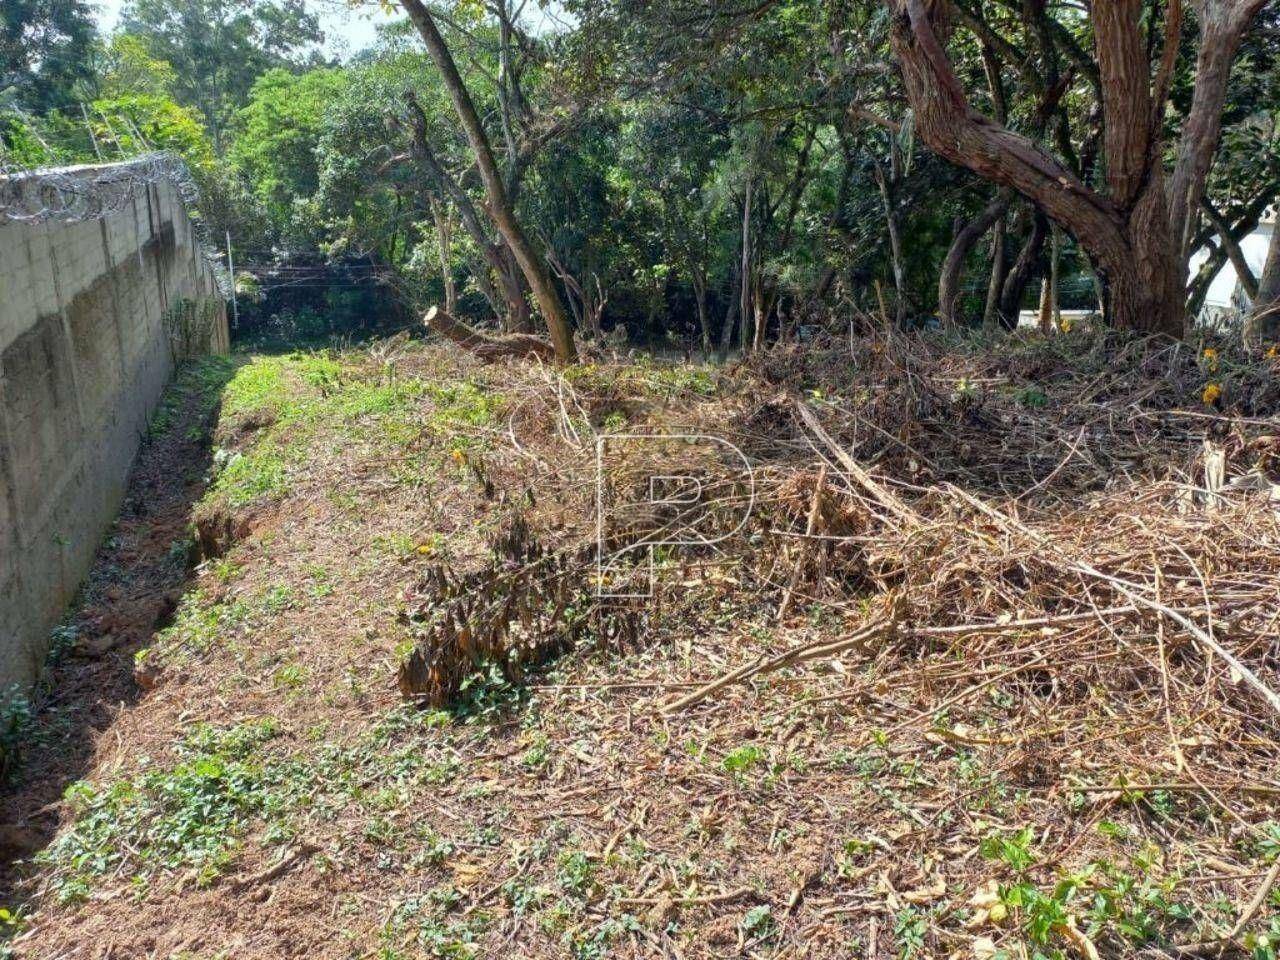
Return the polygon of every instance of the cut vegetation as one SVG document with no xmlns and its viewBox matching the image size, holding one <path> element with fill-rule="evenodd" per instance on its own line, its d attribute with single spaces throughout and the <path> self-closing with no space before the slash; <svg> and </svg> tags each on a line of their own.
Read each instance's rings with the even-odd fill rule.
<svg viewBox="0 0 1280 960">
<path fill-rule="evenodd" d="M 252 357 L 191 368 L 174 389 L 134 485 L 152 483 L 147 457 L 198 470 L 199 417 L 221 396 L 208 481 L 190 517 L 201 561 L 187 580 L 186 551 L 168 547 L 177 608 L 97 660 L 75 655 L 54 666 L 54 689 L 76 691 L 114 675 L 120 701 L 78 720 L 57 695 L 42 703 L 25 748 L 25 777 L 5 811 L 36 834 L 8 897 L 9 949 L 19 957 L 958 957 L 1275 956 L 1280 939 L 1280 780 L 1276 775 L 1280 554 L 1275 363 L 1080 329 L 1051 339 L 897 338 L 814 343 L 723 370 L 604 358 L 555 371 L 538 363 L 478 366 L 453 350 L 396 339 L 363 349 Z M 702 477 L 708 528 L 729 535 L 711 548 L 655 550 L 655 595 L 642 603 L 600 601 L 595 563 L 597 437 L 618 434 L 713 434 L 741 448 L 754 468 L 754 512 L 736 533 L 747 483 L 728 449 L 694 442 L 676 462 L 666 440 L 602 459 L 609 494 L 643 499 L 649 476 L 681 471 Z M 85 643 L 154 584 L 133 582 L 109 544 L 70 628 Z M 672 516 L 657 508 L 604 535 L 609 546 L 661 531 Z M 164 512 L 126 521 L 127 536 L 178 537 Z M 71 736 L 91 745 L 79 766 L 53 763 Z M 1209 379 L 1231 397 L 1231 418 L 1202 402 Z"/>
</svg>

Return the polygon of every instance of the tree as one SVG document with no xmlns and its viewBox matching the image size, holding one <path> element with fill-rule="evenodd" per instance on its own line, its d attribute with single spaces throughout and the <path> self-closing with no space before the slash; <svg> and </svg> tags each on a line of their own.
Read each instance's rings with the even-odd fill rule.
<svg viewBox="0 0 1280 960">
<path fill-rule="evenodd" d="M 199 115 L 193 109 L 176 104 L 171 98 L 160 95 L 141 93 L 101 98 L 89 104 L 88 111 L 95 141 L 106 155 L 133 156 L 155 150 L 171 151 L 181 157 L 197 177 L 210 171 L 214 161 L 210 140 Z"/>
<path fill-rule="evenodd" d="M 92 52 L 96 37 L 90 5 L 84 0 L 5 0 L 0 5 L 0 93 L 12 88 L 24 109 L 37 113 L 70 106 L 85 95 L 84 87 L 90 84 L 93 76 Z"/>
<path fill-rule="evenodd" d="M 140 37 L 129 34 L 116 34 L 108 43 L 103 63 L 101 82 L 101 93 L 106 96 L 117 96 L 131 94 L 144 94 L 158 96 L 173 96 L 177 81 L 177 75 L 172 65 L 166 61 L 153 57 L 145 41 Z"/>
<path fill-rule="evenodd" d="M 948 4 L 926 0 L 885 0 L 893 23 L 892 41 L 920 137 L 937 153 L 994 183 L 1016 189 L 1077 239 L 1095 261 L 1103 278 L 1108 321 L 1121 328 L 1179 335 L 1185 320 L 1185 283 L 1189 236 L 1217 144 L 1230 67 L 1242 39 L 1263 0 L 1199 0 L 1196 10 L 1199 35 L 1194 91 L 1172 171 L 1167 174 L 1162 159 L 1162 119 L 1177 60 L 1182 16 L 1180 0 L 1171 0 L 1165 12 L 1163 45 L 1143 31 L 1144 6 L 1141 0 L 1093 0 L 1091 17 L 1101 110 L 1105 187 L 1095 190 L 1065 162 L 1035 141 L 975 110 L 946 50 L 953 26 Z M 1043 5 L 1032 5 L 1032 14 L 1047 31 L 1055 25 Z"/>
<path fill-rule="evenodd" d="M 1251 322 L 1255 330 L 1264 333 L 1280 328 L 1280 222 L 1273 221 L 1267 253 L 1253 306 L 1253 314 Z"/>
<path fill-rule="evenodd" d="M 307 55 L 323 38 L 316 16 L 308 12 L 303 0 L 129 0 L 122 13 L 122 30 L 142 38 L 151 57 L 169 63 L 178 75 L 174 89 L 179 101 L 198 108 L 212 134 L 216 150 L 220 155 L 225 148 L 226 130 L 235 111 L 245 103 L 256 78 L 272 67 L 294 68 L 314 58 Z"/>
<path fill-rule="evenodd" d="M 506 306 L 508 330 L 526 331 L 528 309 L 518 277 L 504 256 L 502 246 L 490 239 L 478 210 L 465 189 L 448 170 L 432 148 L 428 119 L 417 97 L 411 93 L 406 99 L 411 129 L 411 153 L 426 175 L 432 195 L 431 202 L 447 202 L 453 205 L 465 230 L 498 280 Z M 434 205 L 431 210 L 435 219 Z"/>
<path fill-rule="evenodd" d="M 451 54 L 428 9 L 420 0 L 400 0 L 402 5 L 421 36 L 441 76 L 475 158 L 494 224 L 515 257 L 540 307 L 559 360 L 570 363 L 576 355 L 572 332 L 558 292 L 552 282 L 545 262 L 530 242 L 516 216 L 486 132 Z"/>
<path fill-rule="evenodd" d="M 248 102 L 235 118 L 235 135 L 227 157 L 245 176 L 273 222 L 286 229 L 291 226 L 294 201 L 312 197 L 320 186 L 317 147 L 325 126 L 325 112 L 342 94 L 348 81 L 344 70 L 317 69 L 297 74 L 274 67 L 262 75 L 253 85 Z"/>
</svg>

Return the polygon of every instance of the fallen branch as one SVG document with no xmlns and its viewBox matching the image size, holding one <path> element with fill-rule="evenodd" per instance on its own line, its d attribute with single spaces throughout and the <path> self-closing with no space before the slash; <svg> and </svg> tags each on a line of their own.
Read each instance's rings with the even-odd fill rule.
<svg viewBox="0 0 1280 960">
<path fill-rule="evenodd" d="M 1225 939 L 1230 940 L 1235 940 L 1262 907 L 1280 875 L 1280 859 L 1277 859 L 1250 901 L 1241 912 L 1240 916 Z"/>
<path fill-rule="evenodd" d="M 273 881 L 277 879 L 296 865 L 320 850 L 319 846 L 309 843 L 302 843 L 287 853 L 276 863 L 256 873 L 235 882 L 231 885 L 231 889 L 237 891 Z"/>
<path fill-rule="evenodd" d="M 661 709 L 661 713 L 669 715 L 699 702 L 719 690 L 734 683 L 741 682 L 762 674 L 773 672 L 802 662 L 829 657 L 863 645 L 872 639 L 886 634 L 894 628 L 895 623 L 892 619 L 886 618 L 875 621 L 848 637 L 835 642 L 803 644 L 771 657 L 760 657 L 738 668 L 703 686 Z"/>
<path fill-rule="evenodd" d="M 1068 789 L 1075 792 L 1093 794 L 1131 794 L 1157 791 L 1185 793 L 1206 793 L 1208 789 L 1203 784 L 1170 782 L 1165 783 L 1149 782 L 1106 785 L 1090 785 L 1070 784 Z M 1270 797 L 1280 797 L 1280 788 L 1257 784 L 1237 783 L 1239 784 L 1215 784 L 1213 788 L 1221 792 Z"/>
<path fill-rule="evenodd" d="M 749 887 L 742 887 L 721 893 L 699 896 L 670 898 L 670 902 L 676 906 L 685 907 L 720 904 L 750 896 L 758 895 L 756 891 Z M 655 905 L 665 902 L 667 898 L 655 897 L 636 897 L 634 898 L 619 898 L 615 903 L 625 906 L 634 906 Z"/>
<path fill-rule="evenodd" d="M 534 357 L 547 361 L 555 361 L 555 350 L 549 342 L 532 334 L 514 334 L 495 336 L 481 332 L 457 319 L 437 306 L 432 306 L 423 318 L 427 327 L 477 356 L 481 361 L 492 362 L 500 359 Z"/>
<path fill-rule="evenodd" d="M 821 424 L 814 413 L 806 404 L 797 400 L 795 406 L 802 422 L 832 453 L 850 478 L 865 490 L 875 501 L 912 527 L 921 525 L 920 518 L 899 498 L 862 468 L 847 451 L 834 440 Z"/>
</svg>

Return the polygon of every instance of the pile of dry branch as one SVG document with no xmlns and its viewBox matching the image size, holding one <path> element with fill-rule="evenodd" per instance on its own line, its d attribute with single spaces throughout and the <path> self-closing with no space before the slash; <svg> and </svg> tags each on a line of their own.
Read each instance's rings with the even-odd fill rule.
<svg viewBox="0 0 1280 960">
<path fill-rule="evenodd" d="M 535 527 L 578 557 L 594 539 L 594 469 L 598 444 L 622 421 L 631 432 L 709 434 L 744 450 L 752 466 L 751 520 L 722 542 L 672 553 L 659 567 L 651 614 L 655 643 L 692 628 L 717 595 L 780 624 L 827 623 L 810 640 L 754 651 L 707 683 L 676 688 L 659 706 L 666 715 L 713 709 L 728 688 L 799 667 L 855 658 L 843 687 L 819 699 L 827 709 L 868 710 L 867 744 L 914 736 L 990 749 L 995 773 L 1028 790 L 1066 791 L 1105 802 L 1157 790 L 1203 798 L 1241 838 L 1258 839 L 1280 793 L 1275 770 L 1280 717 L 1280 389 L 1273 362 L 1227 357 L 1227 352 L 1080 333 L 1051 340 L 1012 341 L 999 351 L 944 342 L 867 339 L 779 351 L 700 383 L 672 374 L 661 390 L 623 370 L 535 371 L 525 377 L 501 454 L 520 463 L 505 481 Z M 667 449 L 606 464 L 605 488 L 646 500 L 646 477 L 682 473 Z M 734 493 L 701 508 L 724 510 L 726 531 L 742 513 L 742 465 L 726 452 L 720 463 Z M 651 541 L 682 539 L 688 513 L 649 513 Z M 704 448 L 696 471 L 707 473 Z"/>
</svg>

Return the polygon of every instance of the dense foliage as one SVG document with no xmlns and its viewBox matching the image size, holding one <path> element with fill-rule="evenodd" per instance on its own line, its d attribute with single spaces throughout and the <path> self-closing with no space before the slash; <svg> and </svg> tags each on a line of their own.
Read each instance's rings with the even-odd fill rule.
<svg viewBox="0 0 1280 960">
<path fill-rule="evenodd" d="M 939 157 L 935 116 L 913 109 L 914 76 L 894 36 L 894 5 L 843 0 L 779 0 L 742 6 L 704 0 L 572 0 L 558 19 L 524 14 L 510 0 L 430 6 L 489 140 L 512 213 L 544 260 L 575 327 L 587 335 L 624 326 L 631 339 L 711 350 L 753 346 L 835 318 L 872 315 L 889 322 L 1014 323 L 1021 309 L 1098 309 L 1110 271 L 1088 236 L 1048 202 L 970 162 Z M 0 42 L 9 111 L 1 126 L 6 162 L 30 165 L 128 155 L 153 147 L 177 150 L 198 172 L 216 233 L 228 231 L 265 297 L 257 312 L 330 330 L 333 323 L 407 322 L 436 301 L 475 323 L 527 330 L 540 309 L 496 212 L 443 75 L 410 22 L 398 21 L 343 65 L 320 57 L 318 21 L 299 0 L 130 0 L 116 35 L 95 39 L 83 3 L 6 2 Z M 954 75 L 973 107 L 1047 155 L 1084 188 L 1105 189 L 1120 161 L 1103 128 L 1105 47 L 1078 5 L 959 0 L 940 29 Z M 1210 278 L 1277 195 L 1280 167 L 1277 13 L 1264 9 L 1239 43 L 1221 111 L 1222 134 L 1187 236 L 1187 250 L 1208 252 L 1207 265 L 1187 277 L 1187 304 L 1198 310 Z M 1172 169 L 1195 98 L 1197 50 L 1205 44 L 1194 10 L 1155 5 L 1143 16 L 1156 106 L 1168 90 L 1157 146 Z M 1167 73 L 1156 54 L 1174 32 L 1179 55 Z"/>
</svg>

